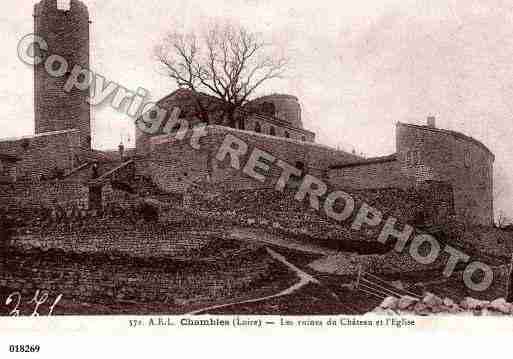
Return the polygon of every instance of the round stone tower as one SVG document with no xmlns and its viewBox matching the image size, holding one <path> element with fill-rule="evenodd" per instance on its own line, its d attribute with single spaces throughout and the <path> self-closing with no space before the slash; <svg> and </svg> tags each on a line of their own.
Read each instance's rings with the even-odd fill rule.
<svg viewBox="0 0 513 359">
<path fill-rule="evenodd" d="M 302 129 L 303 127 L 301 116 L 301 107 L 297 97 L 285 94 L 274 94 L 272 95 L 264 96 L 256 99 L 248 103 L 245 107 L 248 110 L 275 117 L 287 122 L 294 127 Z"/>
<path fill-rule="evenodd" d="M 495 156 L 485 145 L 475 139 L 458 132 L 436 128 L 433 119 L 429 118 L 427 126 L 398 123 L 396 131 L 396 139 L 397 157 L 400 163 L 402 174 L 418 183 L 429 181 L 443 182 L 449 184 L 453 189 L 455 213 L 463 220 L 476 224 L 489 225 L 493 224 L 493 165 Z"/>
<path fill-rule="evenodd" d="M 79 65 L 85 69 L 89 69 L 90 58 L 89 15 L 87 6 L 78 0 L 42 0 L 34 7 L 34 22 L 35 34 L 45 39 L 48 45 L 48 55 L 61 55 L 68 63 L 68 68 L 64 76 L 54 77 L 49 75 L 44 64 L 36 66 L 34 71 L 35 129 L 36 134 L 69 129 L 80 129 L 80 147 L 90 149 L 91 141 L 90 106 L 86 100 L 90 94 L 89 90 L 82 91 L 74 88 L 69 92 L 64 91 L 64 86 L 74 66 Z"/>
</svg>

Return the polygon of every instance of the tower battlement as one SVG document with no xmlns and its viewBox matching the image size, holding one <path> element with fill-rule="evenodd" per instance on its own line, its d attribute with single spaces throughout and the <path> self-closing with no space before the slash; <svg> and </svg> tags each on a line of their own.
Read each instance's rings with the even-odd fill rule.
<svg viewBox="0 0 513 359">
<path fill-rule="evenodd" d="M 37 16 L 51 12 L 62 14 L 63 13 L 69 13 L 73 12 L 81 15 L 85 15 L 89 16 L 88 9 L 86 5 L 79 0 L 41 0 L 40 2 L 34 5 L 34 14 Z"/>
</svg>

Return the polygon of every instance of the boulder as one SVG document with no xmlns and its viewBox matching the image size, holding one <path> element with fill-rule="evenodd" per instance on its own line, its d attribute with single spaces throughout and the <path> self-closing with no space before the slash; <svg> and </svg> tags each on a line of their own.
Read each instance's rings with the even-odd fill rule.
<svg viewBox="0 0 513 359">
<path fill-rule="evenodd" d="M 503 298 L 500 298 L 496 299 L 490 303 L 488 309 L 493 311 L 498 312 L 505 314 L 510 314 L 511 312 L 511 304 L 506 302 L 507 301 Z"/>
<path fill-rule="evenodd" d="M 449 298 L 444 298 L 443 300 L 443 304 L 445 311 L 451 314 L 454 314 L 459 313 L 463 311 L 459 306 L 459 305 Z"/>
<path fill-rule="evenodd" d="M 482 309 L 484 310 L 480 311 L 480 315 L 485 316 L 495 316 L 495 317 L 499 316 L 503 316 L 506 314 L 487 308 L 489 309 Z M 474 315 L 476 315 L 476 312 L 474 312 Z"/>
<path fill-rule="evenodd" d="M 423 299 L 422 302 L 427 306 L 432 309 L 441 309 L 442 305 L 444 304 L 442 299 L 434 294 L 430 293 L 427 293 Z"/>
<path fill-rule="evenodd" d="M 491 312 L 486 308 L 482 309 L 478 309 L 473 311 L 472 314 L 475 316 L 489 316 Z"/>
<path fill-rule="evenodd" d="M 460 308 L 457 304 L 453 304 L 455 305 L 451 307 L 445 307 L 445 312 L 449 314 L 457 314 L 464 313 L 464 310 Z"/>
<path fill-rule="evenodd" d="M 431 311 L 429 307 L 424 303 L 420 301 L 418 302 L 417 302 L 413 309 L 415 315 L 424 316 L 431 314 Z"/>
<path fill-rule="evenodd" d="M 390 309 L 386 309 L 379 307 L 378 307 L 372 311 L 372 314 L 379 315 L 386 315 L 390 316 L 397 315 L 397 314 L 394 310 Z"/>
<path fill-rule="evenodd" d="M 394 310 L 397 309 L 397 304 L 398 306 L 399 299 L 395 297 L 390 296 L 386 298 L 385 298 L 379 307 L 379 308 L 384 309 L 390 309 Z"/>
<path fill-rule="evenodd" d="M 409 296 L 404 296 L 400 298 L 397 304 L 397 308 L 402 311 L 412 309 L 419 300 L 416 298 Z"/>
<path fill-rule="evenodd" d="M 443 301 L 443 305 L 447 307 L 452 307 L 456 305 L 457 305 L 452 299 L 448 298 L 444 298 Z"/>
<path fill-rule="evenodd" d="M 466 297 L 460 304 L 460 307 L 466 310 L 473 311 L 480 310 L 486 308 L 487 308 L 490 303 L 491 302 L 475 299 L 470 297 Z"/>
<path fill-rule="evenodd" d="M 495 316 L 513 314 L 513 304 L 508 302 L 503 298 L 498 298 L 491 302 L 468 297 L 463 300 L 459 305 L 450 298 L 446 298 L 442 299 L 429 292 L 421 301 L 413 297 L 405 296 L 400 298 L 390 297 L 385 298 L 381 304 L 371 313 L 375 314 L 392 315 L 413 313 L 420 316 L 434 315 L 443 313 L 447 314 L 458 315 L 491 316 Z"/>
</svg>

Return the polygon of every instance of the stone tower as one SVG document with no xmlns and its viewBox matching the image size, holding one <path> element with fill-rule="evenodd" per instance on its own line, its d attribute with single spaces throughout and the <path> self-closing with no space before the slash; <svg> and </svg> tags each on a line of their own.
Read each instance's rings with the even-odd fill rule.
<svg viewBox="0 0 513 359">
<path fill-rule="evenodd" d="M 89 15 L 87 6 L 78 0 L 41 0 L 34 8 L 34 22 L 35 34 L 45 39 L 48 45 L 48 55 L 59 55 L 65 58 L 69 65 L 65 75 L 58 77 L 53 77 L 48 74 L 43 64 L 36 66 L 34 71 L 35 125 L 35 134 L 70 129 L 80 129 L 80 146 L 85 149 L 91 149 L 91 137 L 90 106 L 86 100 L 90 94 L 89 90 L 83 91 L 73 88 L 69 93 L 64 90 L 64 86 L 74 66 L 79 65 L 89 70 L 90 57 L 89 28 Z"/>
</svg>

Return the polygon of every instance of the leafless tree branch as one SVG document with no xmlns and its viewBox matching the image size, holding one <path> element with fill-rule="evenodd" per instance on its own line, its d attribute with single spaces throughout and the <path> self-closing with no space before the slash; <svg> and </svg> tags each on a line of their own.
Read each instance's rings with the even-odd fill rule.
<svg viewBox="0 0 513 359">
<path fill-rule="evenodd" d="M 227 117 L 228 124 L 234 126 L 234 112 L 246 103 L 255 92 L 265 83 L 272 80 L 282 78 L 287 69 L 288 61 L 284 58 L 273 53 L 273 46 L 264 42 L 255 34 L 249 32 L 244 28 L 227 25 L 211 27 L 201 38 L 194 33 L 188 34 L 174 33 L 165 38 L 162 44 L 156 48 L 155 55 L 157 61 L 165 69 L 168 76 L 181 88 L 187 88 L 196 93 L 205 93 L 223 101 L 226 105 L 223 111 Z M 197 101 L 201 111 L 205 113 L 205 108 Z"/>
</svg>

